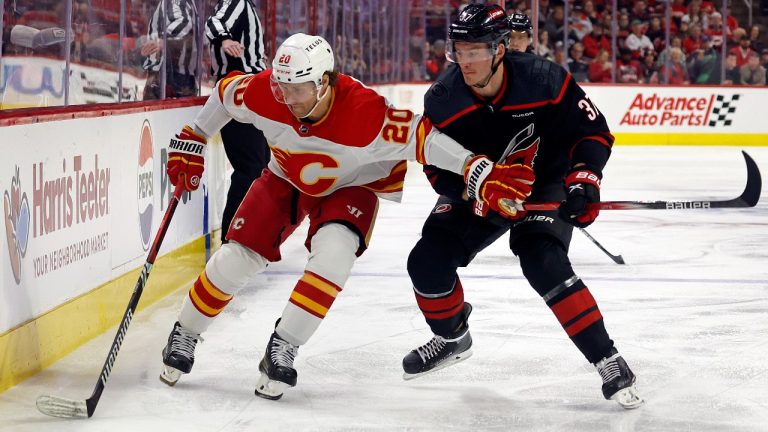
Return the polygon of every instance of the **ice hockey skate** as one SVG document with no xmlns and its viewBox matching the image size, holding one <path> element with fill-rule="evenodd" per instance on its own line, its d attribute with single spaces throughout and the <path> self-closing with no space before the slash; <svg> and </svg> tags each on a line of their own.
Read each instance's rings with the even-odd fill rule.
<svg viewBox="0 0 768 432">
<path fill-rule="evenodd" d="M 283 339 L 275 332 L 273 332 L 268 344 L 265 354 L 260 363 L 259 368 L 261 375 L 256 385 L 255 394 L 261 397 L 272 400 L 276 400 L 280 399 L 287 388 L 295 386 L 297 381 L 297 372 L 293 367 L 293 363 L 298 351 L 298 347 L 291 344 Z"/>
<path fill-rule="evenodd" d="M 404 380 L 410 380 L 441 369 L 467 359 L 472 355 L 472 339 L 469 332 L 467 320 L 472 310 L 472 306 L 465 302 L 463 313 L 464 318 L 452 336 L 448 338 L 436 335 L 427 343 L 413 350 L 403 358 Z"/>
<path fill-rule="evenodd" d="M 596 363 L 595 366 L 603 381 L 602 390 L 604 397 L 609 400 L 613 400 L 620 404 L 624 409 L 633 409 L 638 407 L 645 402 L 640 396 L 635 385 L 636 378 L 621 355 L 614 350 L 613 354 Z"/>
<path fill-rule="evenodd" d="M 159 377 L 161 381 L 170 386 L 174 386 L 181 376 L 190 372 L 194 362 L 194 353 L 197 342 L 202 340 L 199 334 L 190 331 L 186 329 L 177 321 L 174 325 L 173 329 L 169 336 L 167 345 L 162 352 L 164 367 Z"/>
</svg>

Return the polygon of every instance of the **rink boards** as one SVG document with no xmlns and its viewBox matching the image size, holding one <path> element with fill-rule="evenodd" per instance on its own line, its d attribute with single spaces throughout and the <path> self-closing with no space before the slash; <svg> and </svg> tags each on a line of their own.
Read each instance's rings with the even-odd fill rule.
<svg viewBox="0 0 768 432">
<path fill-rule="evenodd" d="M 161 105 L 132 105 L 128 108 L 112 106 L 95 110 L 73 109 L 42 115 L 38 117 L 0 118 L 2 142 L 13 156 L 0 159 L 0 185 L 3 201 L 5 235 L 1 240 L 0 278 L 0 391 L 47 366 L 80 345 L 117 323 L 124 310 L 163 214 L 170 200 L 172 189 L 164 169 L 169 138 L 194 117 L 202 99 Z M 203 268 L 205 260 L 205 233 L 219 227 L 225 185 L 223 147 L 214 139 L 208 150 L 209 162 L 201 191 L 183 197 L 165 238 L 157 263 L 140 303 L 143 308 L 189 281 Z"/>
</svg>

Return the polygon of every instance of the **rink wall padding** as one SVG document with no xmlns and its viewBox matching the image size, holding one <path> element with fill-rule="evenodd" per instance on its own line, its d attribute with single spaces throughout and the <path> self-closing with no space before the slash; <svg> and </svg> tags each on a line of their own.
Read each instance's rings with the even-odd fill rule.
<svg viewBox="0 0 768 432">
<path fill-rule="evenodd" d="M 44 369 L 83 344 L 117 325 L 122 317 L 140 272 L 138 268 L 75 298 L 42 315 L 11 330 L 0 336 L 0 353 L 4 353 L 0 360 L 0 391 L 4 391 L 30 376 Z M 204 267 L 205 259 L 204 238 L 200 238 L 171 252 L 157 260 L 151 274 L 138 306 L 137 313 L 173 292 L 190 286 Z M 109 347 L 105 344 L 105 359 Z"/>
<path fill-rule="evenodd" d="M 150 246 L 173 191 L 164 169 L 169 139 L 194 117 L 204 99 L 196 98 L 191 100 L 40 109 L 32 115 L 10 111 L 0 111 L 0 143 L 8 156 L 0 159 L 0 192 L 3 196 L 3 222 L 5 235 L 0 240 L 0 392 L 35 373 L 116 324 L 125 309 Z M 206 245 L 220 225 L 228 178 L 226 160 L 218 135 L 207 146 L 207 167 L 200 190 L 184 195 L 169 228 L 139 306 L 143 308 L 193 280 L 205 266 Z"/>
<path fill-rule="evenodd" d="M 722 86 L 642 86 L 611 84 L 581 84 L 588 97 L 604 115 L 615 138 L 615 145 L 676 145 L 699 146 L 719 145 L 736 146 L 768 146 L 768 121 L 764 121 L 764 113 L 768 103 L 768 87 Z M 420 113 L 423 109 L 423 96 L 428 88 L 429 84 L 401 84 L 375 87 L 397 107 L 410 109 Z"/>
</svg>

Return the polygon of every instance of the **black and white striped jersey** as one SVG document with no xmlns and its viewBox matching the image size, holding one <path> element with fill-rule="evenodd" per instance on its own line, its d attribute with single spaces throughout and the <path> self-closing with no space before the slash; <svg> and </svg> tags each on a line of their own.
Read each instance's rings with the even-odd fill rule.
<svg viewBox="0 0 768 432">
<path fill-rule="evenodd" d="M 144 70 L 160 71 L 162 59 L 164 52 L 168 52 L 169 64 L 165 67 L 176 73 L 186 75 L 196 75 L 198 61 L 196 36 L 198 31 L 198 15 L 194 0 L 161 0 L 155 10 L 149 23 L 148 36 L 149 40 L 162 40 L 164 32 L 166 36 L 166 50 L 162 50 L 147 57 L 143 65 Z M 160 20 L 164 18 L 164 23 Z"/>
<path fill-rule="evenodd" d="M 220 78 L 233 71 L 240 71 L 248 73 L 256 73 L 266 69 L 263 36 L 263 29 L 253 4 L 250 0 L 219 0 L 212 16 L 207 19 L 205 31 L 207 36 L 211 43 L 211 71 L 212 75 Z M 222 42 L 225 38 L 242 43 L 244 51 L 243 57 L 235 58 L 225 53 L 222 48 Z"/>
</svg>

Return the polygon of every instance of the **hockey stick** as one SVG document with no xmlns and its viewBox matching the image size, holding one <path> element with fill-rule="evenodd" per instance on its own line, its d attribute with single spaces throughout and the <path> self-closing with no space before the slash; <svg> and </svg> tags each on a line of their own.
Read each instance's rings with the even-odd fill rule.
<svg viewBox="0 0 768 432">
<path fill-rule="evenodd" d="M 37 400 L 36 404 L 39 411 L 50 416 L 68 418 L 89 418 L 93 415 L 111 372 L 118 353 L 123 342 L 149 275 L 180 198 L 185 189 L 181 187 L 176 187 L 174 193 L 160 225 L 127 307 L 102 369 L 98 380 L 91 396 L 85 400 L 74 400 L 48 395 L 41 395 Z"/>
<path fill-rule="evenodd" d="M 622 265 L 626 263 L 621 255 L 613 255 L 605 248 L 591 235 L 583 228 L 579 228 L 580 231 L 594 244 L 617 264 Z"/>
<path fill-rule="evenodd" d="M 742 151 L 747 168 L 747 182 L 744 190 L 739 197 L 727 200 L 671 201 L 605 201 L 588 205 L 589 209 L 608 210 L 641 210 L 645 209 L 666 210 L 691 209 L 732 208 L 739 208 L 754 207 L 760 199 L 762 183 L 760 172 L 755 162 L 746 152 Z M 499 200 L 500 205 L 517 210 L 532 210 L 545 211 L 556 210 L 561 206 L 560 202 L 525 203 L 517 204 L 512 200 L 503 198 Z"/>
</svg>

